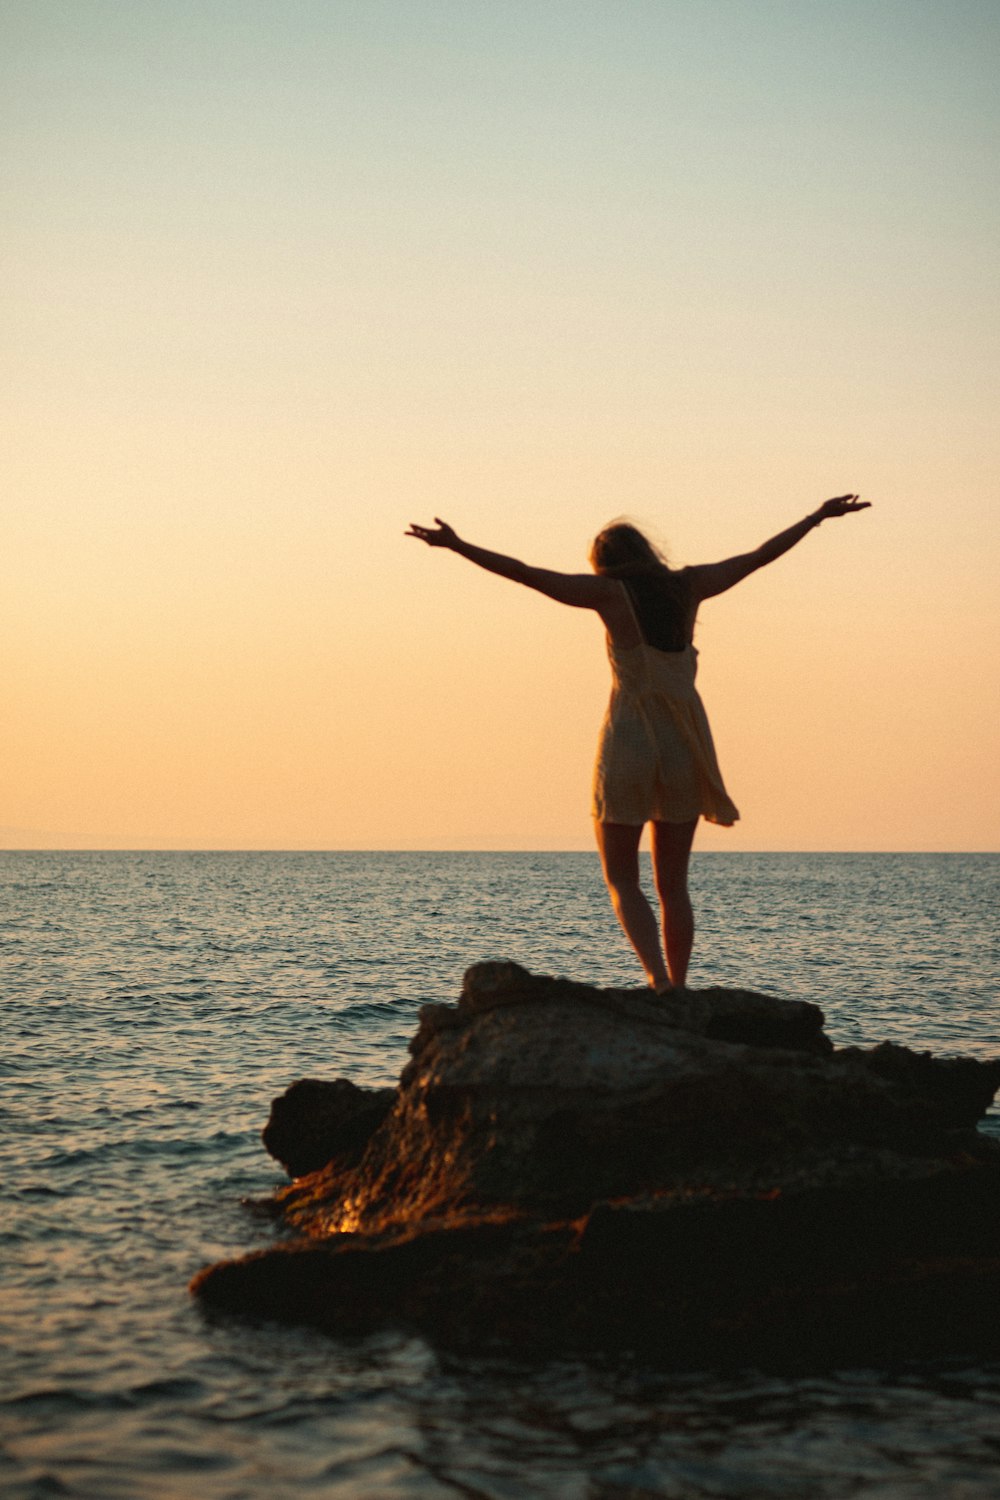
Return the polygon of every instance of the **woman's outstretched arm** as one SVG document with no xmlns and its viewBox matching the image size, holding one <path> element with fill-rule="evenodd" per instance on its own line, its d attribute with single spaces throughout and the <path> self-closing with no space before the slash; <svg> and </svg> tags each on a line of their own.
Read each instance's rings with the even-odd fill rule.
<svg viewBox="0 0 1000 1500">
<path fill-rule="evenodd" d="M 601 610 L 606 606 L 614 585 L 606 578 L 591 574 L 573 575 L 533 567 L 516 559 L 478 547 L 461 539 L 450 526 L 437 517 L 433 528 L 412 524 L 405 535 L 415 537 L 434 547 L 442 547 L 455 552 L 485 570 L 533 589 L 561 603 L 577 607 Z"/>
<path fill-rule="evenodd" d="M 724 592 L 758 569 L 772 562 L 795 546 L 810 531 L 827 519 L 842 516 L 870 507 L 870 502 L 862 502 L 856 494 L 827 499 L 817 510 L 761 545 L 754 551 L 713 564 L 693 566 L 686 570 L 692 582 L 695 595 L 701 600 Z"/>
</svg>

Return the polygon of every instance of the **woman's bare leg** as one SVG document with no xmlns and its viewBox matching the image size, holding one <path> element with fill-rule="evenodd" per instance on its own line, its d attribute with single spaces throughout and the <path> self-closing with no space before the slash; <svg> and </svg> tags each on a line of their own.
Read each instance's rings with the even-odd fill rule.
<svg viewBox="0 0 1000 1500">
<path fill-rule="evenodd" d="M 652 829 L 652 844 L 654 876 L 661 907 L 667 966 L 671 983 L 678 988 L 684 985 L 693 944 L 694 922 L 687 882 L 689 858 L 697 820 L 685 823 L 654 822 Z"/>
<path fill-rule="evenodd" d="M 643 826 L 597 822 L 595 828 L 605 878 L 614 908 L 623 929 L 642 965 L 650 985 L 656 989 L 667 987 L 669 982 L 656 918 L 640 886 L 638 852 Z"/>
</svg>

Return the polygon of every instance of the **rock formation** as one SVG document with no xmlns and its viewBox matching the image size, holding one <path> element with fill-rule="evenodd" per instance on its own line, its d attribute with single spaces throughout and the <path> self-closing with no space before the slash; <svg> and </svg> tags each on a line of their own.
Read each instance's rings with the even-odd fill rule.
<svg viewBox="0 0 1000 1500">
<path fill-rule="evenodd" d="M 371 1136 L 396 1102 L 396 1089 L 362 1089 L 345 1079 L 327 1081 L 304 1079 L 297 1082 L 272 1103 L 271 1115 L 261 1135 L 266 1149 L 295 1179 L 329 1165 L 344 1171 L 357 1165 Z"/>
<path fill-rule="evenodd" d="M 704 990 L 656 1000 L 647 991 L 598 989 L 492 962 L 468 970 L 458 1006 L 426 1006 L 397 1090 L 364 1090 L 346 1082 L 301 1081 L 274 1103 L 264 1142 L 296 1178 L 280 1195 L 281 1215 L 296 1238 L 202 1272 L 192 1286 L 206 1304 L 350 1333 L 398 1322 L 455 1345 L 509 1341 L 544 1349 L 649 1342 L 676 1361 L 902 1357 L 927 1353 L 1000 1351 L 1000 1143 L 975 1131 L 1000 1082 L 1000 1062 L 931 1058 L 894 1045 L 834 1050 L 817 1007 L 736 990 Z"/>
</svg>

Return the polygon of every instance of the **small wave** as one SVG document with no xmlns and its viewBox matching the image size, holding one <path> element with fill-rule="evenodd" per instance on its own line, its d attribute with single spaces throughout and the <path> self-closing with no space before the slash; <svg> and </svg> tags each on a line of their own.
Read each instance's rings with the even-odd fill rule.
<svg viewBox="0 0 1000 1500">
<path fill-rule="evenodd" d="M 133 1386 L 130 1393 L 136 1399 L 162 1398 L 194 1401 L 205 1394 L 205 1386 L 199 1381 L 180 1377 L 155 1379 Z"/>
<path fill-rule="evenodd" d="M 376 1019 L 383 1023 L 390 1021 L 405 1021 L 408 1025 L 415 1021 L 420 1006 L 428 1002 L 429 998 L 403 998 L 392 996 L 382 1000 L 355 1000 L 338 1006 L 331 1019 L 347 1022 L 361 1020 Z"/>
<path fill-rule="evenodd" d="M 79 1411 L 132 1409 L 136 1403 L 127 1395 L 120 1392 L 93 1392 L 64 1387 L 46 1387 L 17 1394 L 0 1399 L 0 1405 L 13 1408 L 56 1415 Z"/>
<path fill-rule="evenodd" d="M 248 1140 L 255 1140 L 256 1131 L 219 1129 L 203 1137 L 145 1136 L 124 1140 L 106 1142 L 87 1148 L 55 1152 L 38 1163 L 39 1170 L 63 1170 L 93 1163 L 118 1159 L 139 1160 L 165 1157 L 186 1158 L 201 1155 L 217 1156 L 228 1147 L 245 1146 Z"/>
</svg>

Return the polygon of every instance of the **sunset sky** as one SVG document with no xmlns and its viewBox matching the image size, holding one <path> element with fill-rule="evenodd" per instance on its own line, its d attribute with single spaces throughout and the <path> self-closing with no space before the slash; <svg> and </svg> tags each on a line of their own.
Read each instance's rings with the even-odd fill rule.
<svg viewBox="0 0 1000 1500">
<path fill-rule="evenodd" d="M 609 680 L 600 624 L 402 536 L 408 523 L 443 516 L 471 540 L 545 566 L 583 572 L 592 533 L 622 512 L 647 525 L 676 563 L 712 561 L 751 548 L 833 495 L 858 490 L 873 509 L 823 526 L 790 555 L 701 610 L 699 682 L 741 824 L 699 833 L 700 849 L 995 849 L 1000 848 L 998 531 L 1000 356 L 1000 7 L 991 0 L 203 0 L 7 0 L 0 15 L 4 148 L 3 405 L 0 631 L 4 709 L 0 756 L 0 848 L 590 848 L 590 770 Z"/>
</svg>

